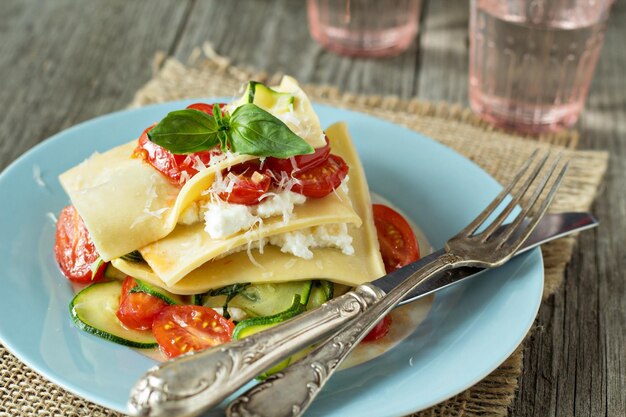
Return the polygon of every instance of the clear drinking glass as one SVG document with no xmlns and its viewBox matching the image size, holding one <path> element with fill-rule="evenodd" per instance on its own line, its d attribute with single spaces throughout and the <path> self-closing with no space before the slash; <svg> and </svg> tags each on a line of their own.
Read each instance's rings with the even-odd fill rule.
<svg viewBox="0 0 626 417">
<path fill-rule="evenodd" d="M 578 119 L 584 105 L 598 58 L 602 47 L 607 17 L 613 0 L 472 0 L 470 16 L 470 44 L 469 95 L 471 108 L 488 121 L 500 126 L 531 134 L 553 131 L 572 126 Z"/>
<path fill-rule="evenodd" d="M 337 53 L 351 56 L 380 57 L 396 55 L 406 50 L 413 40 L 418 30 L 421 0 L 307 0 L 309 28 L 312 37 L 326 48 Z"/>
</svg>

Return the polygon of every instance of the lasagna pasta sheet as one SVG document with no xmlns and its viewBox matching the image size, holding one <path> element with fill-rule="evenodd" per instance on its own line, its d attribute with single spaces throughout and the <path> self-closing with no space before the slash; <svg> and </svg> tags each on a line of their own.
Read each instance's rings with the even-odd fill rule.
<svg viewBox="0 0 626 417">
<path fill-rule="evenodd" d="M 168 238 L 140 250 L 153 268 L 143 263 L 133 263 L 115 258 L 113 265 L 127 274 L 163 287 L 180 294 L 194 294 L 236 283 L 249 282 L 279 282 L 320 278 L 350 285 L 355 285 L 373 280 L 385 274 L 384 266 L 381 258 L 374 224 L 368 187 L 363 170 L 344 124 L 336 124 L 326 130 L 333 152 L 344 158 L 350 168 L 349 192 L 347 196 L 332 194 L 325 198 L 317 200 L 308 200 L 302 207 L 311 207 L 303 214 L 294 216 L 291 222 L 300 222 L 298 226 L 294 224 L 282 225 L 280 219 L 266 228 L 274 227 L 275 234 L 286 229 L 292 230 L 313 225 L 346 222 L 350 223 L 349 232 L 353 238 L 354 255 L 345 255 L 340 250 L 332 248 L 313 249 L 314 257 L 310 260 L 299 258 L 268 245 L 261 254 L 257 249 L 239 252 L 201 263 L 201 259 L 206 258 L 201 253 L 224 243 L 215 241 L 205 245 L 207 238 L 201 235 L 202 231 L 180 226 Z M 176 272 L 162 274 L 158 271 Z M 236 247 L 234 241 L 230 247 Z M 181 250 L 186 244 L 186 251 Z"/>
<path fill-rule="evenodd" d="M 166 236 L 174 229 L 181 214 L 191 203 L 199 198 L 202 192 L 210 187 L 214 180 L 215 173 L 236 164 L 256 158 L 246 155 L 236 155 L 200 171 L 181 188 L 172 184 L 159 172 L 141 159 L 131 157 L 138 142 L 134 141 L 110 150 L 102 154 L 96 154 L 81 164 L 60 175 L 60 181 L 83 220 L 101 257 L 106 261 L 119 257 Z"/>
</svg>

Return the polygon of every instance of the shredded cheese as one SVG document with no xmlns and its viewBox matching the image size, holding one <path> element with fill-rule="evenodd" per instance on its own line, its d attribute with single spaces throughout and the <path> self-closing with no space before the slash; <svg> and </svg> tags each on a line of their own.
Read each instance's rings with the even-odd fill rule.
<svg viewBox="0 0 626 417">
<path fill-rule="evenodd" d="M 54 213 L 50 212 L 47 212 L 46 215 L 49 219 L 50 218 L 53 223 L 56 224 L 58 220 Z"/>
<path fill-rule="evenodd" d="M 47 189 L 47 185 L 43 179 L 42 177 L 41 168 L 37 164 L 33 165 L 33 178 L 39 187 Z"/>
</svg>

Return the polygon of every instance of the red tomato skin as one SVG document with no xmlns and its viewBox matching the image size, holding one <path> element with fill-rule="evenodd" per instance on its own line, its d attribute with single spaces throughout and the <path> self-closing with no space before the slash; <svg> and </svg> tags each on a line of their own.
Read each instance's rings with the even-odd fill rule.
<svg viewBox="0 0 626 417">
<path fill-rule="evenodd" d="M 147 330 L 152 328 L 152 323 L 159 312 L 169 305 L 166 302 L 155 296 L 141 292 L 132 292 L 131 290 L 137 286 L 137 282 L 131 277 L 126 277 L 122 286 L 122 292 L 120 295 L 120 305 L 115 314 L 120 321 L 128 328 L 138 330 Z"/>
<path fill-rule="evenodd" d="M 236 165 L 230 168 L 230 171 L 224 171 L 223 175 L 233 174 L 238 178 L 231 192 L 229 193 L 223 192 L 218 194 L 221 199 L 232 204 L 253 205 L 258 204 L 262 196 L 269 191 L 272 180 L 265 169 L 261 170 L 260 165 L 257 161 L 252 161 Z"/>
<path fill-rule="evenodd" d="M 220 315 L 212 309 L 207 307 L 191 305 L 170 305 L 162 310 L 154 320 L 152 331 L 162 351 L 170 358 L 175 357 L 188 352 L 201 350 L 231 341 L 234 328 L 234 323 Z M 183 322 L 185 327 L 181 326 Z"/>
<path fill-rule="evenodd" d="M 374 220 L 377 232 L 380 249 L 387 274 L 410 263 L 416 261 L 420 256 L 418 243 L 411 227 L 408 223 L 399 213 L 387 206 L 380 204 L 373 204 L 373 208 Z"/>
<path fill-rule="evenodd" d="M 186 109 L 193 109 L 201 111 L 210 115 L 213 115 L 213 105 L 215 104 L 205 103 L 200 102 L 198 103 L 194 103 L 186 107 Z M 225 103 L 215 103 L 219 105 L 221 111 L 223 112 L 226 105 Z"/>
<path fill-rule="evenodd" d="M 133 288 L 137 286 L 137 284 L 135 280 L 131 277 L 130 276 L 126 276 L 125 280 L 123 281 L 123 285 L 121 290 L 120 299 L 120 304 L 127 296 Z"/>
<path fill-rule="evenodd" d="M 386 336 L 389 332 L 390 328 L 392 324 L 392 319 L 391 315 L 387 315 L 379 322 L 377 324 L 368 334 L 361 342 L 367 343 L 376 341 L 381 339 Z"/>
<path fill-rule="evenodd" d="M 124 282 L 120 296 L 120 304 L 116 314 L 118 318 L 126 327 L 137 330 L 147 330 L 152 328 L 153 321 L 159 312 L 168 305 L 164 300 L 149 294 L 141 292 L 132 292 L 131 289 L 138 285 L 132 277 L 127 277 Z"/>
<path fill-rule="evenodd" d="M 74 207 L 70 205 L 64 208 L 61 212 L 57 221 L 54 250 L 56 260 L 59 265 L 62 272 L 69 280 L 79 283 L 90 283 L 100 280 L 106 267 L 105 263 L 96 271 L 95 276 L 92 276 L 91 266 L 100 257 L 86 227 L 82 219 Z"/>
<path fill-rule="evenodd" d="M 265 164 L 267 168 L 276 173 L 285 172 L 290 175 L 293 172 L 303 171 L 317 166 L 325 162 L 328 158 L 330 154 L 330 146 L 327 137 L 326 139 L 326 145 L 320 148 L 316 148 L 314 154 L 299 155 L 289 158 L 285 158 L 285 159 L 270 157 L 266 159 Z"/>
<path fill-rule="evenodd" d="M 218 148 L 186 155 L 187 154 L 174 154 L 162 147 L 150 141 L 147 134 L 155 125 L 146 128 L 138 140 L 138 145 L 133 154 L 136 157 L 141 158 L 148 163 L 162 174 L 173 184 L 182 187 L 188 178 L 192 178 L 199 171 L 195 168 L 197 162 L 195 158 L 198 157 L 203 164 L 208 164 L 213 156 L 221 153 Z M 182 172 L 187 172 L 184 177 Z"/>
<path fill-rule="evenodd" d="M 326 196 L 339 187 L 341 183 L 348 173 L 349 167 L 341 157 L 331 154 L 323 163 L 315 167 L 306 170 L 293 172 L 292 176 L 299 182 L 292 187 L 292 191 L 299 193 L 307 197 L 316 198 L 321 198 Z"/>
</svg>

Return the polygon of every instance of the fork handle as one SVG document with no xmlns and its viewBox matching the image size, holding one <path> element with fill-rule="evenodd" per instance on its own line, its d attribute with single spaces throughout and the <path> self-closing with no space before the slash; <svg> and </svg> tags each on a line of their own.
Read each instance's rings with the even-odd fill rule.
<svg viewBox="0 0 626 417">
<path fill-rule="evenodd" d="M 445 254 L 414 272 L 408 279 L 375 303 L 362 314 L 325 341 L 305 357 L 252 388 L 234 400 L 228 407 L 226 413 L 228 417 L 295 417 L 303 414 L 342 362 L 356 346 L 382 318 L 392 310 L 407 293 L 417 288 L 429 278 L 439 273 L 452 268 L 462 260 L 449 253 Z"/>
<path fill-rule="evenodd" d="M 270 329 L 230 343 L 218 346 L 204 351 L 186 355 L 157 366 L 148 371 L 135 385 L 131 392 L 128 408 L 131 415 L 140 416 L 194 416 L 218 404 L 238 389 L 276 363 L 334 331 L 384 296 L 384 292 L 371 284 L 364 284 L 349 292 L 326 303 L 319 308 L 300 315 Z"/>
</svg>

